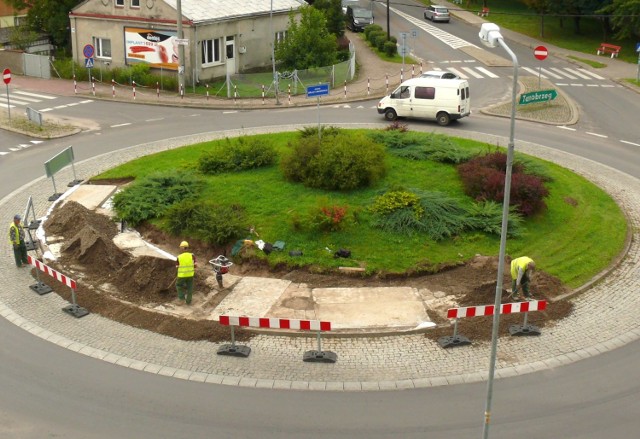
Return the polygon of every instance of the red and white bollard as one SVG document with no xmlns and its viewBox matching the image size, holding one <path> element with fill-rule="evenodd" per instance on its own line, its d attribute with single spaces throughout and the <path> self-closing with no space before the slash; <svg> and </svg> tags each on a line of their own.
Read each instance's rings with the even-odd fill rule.
<svg viewBox="0 0 640 439">
<path fill-rule="evenodd" d="M 386 92 L 388 95 L 389 89 L 389 83 L 388 74 L 385 75 L 385 80 Z"/>
<path fill-rule="evenodd" d="M 422 76 L 423 72 L 423 66 L 421 61 L 420 63 L 420 73 Z"/>
<path fill-rule="evenodd" d="M 370 78 L 367 78 L 367 95 L 370 95 Z"/>
<path fill-rule="evenodd" d="M 264 106 L 265 102 L 265 86 L 263 85 L 261 86 L 262 90 L 262 103 Z"/>
<path fill-rule="evenodd" d="M 135 81 L 132 81 L 133 98 L 135 101 L 136 97 L 136 85 Z"/>
<path fill-rule="evenodd" d="M 111 80 L 112 86 L 112 98 L 115 98 L 115 80 L 113 79 Z"/>
<path fill-rule="evenodd" d="M 77 86 L 76 77 L 74 73 L 73 78 L 74 90 L 74 94 L 77 94 Z"/>
<path fill-rule="evenodd" d="M 184 97 L 184 88 L 182 84 L 180 84 L 180 94 L 182 100 Z"/>
<path fill-rule="evenodd" d="M 403 76 L 404 72 L 403 73 L 403 68 L 401 68 L 400 73 L 400 81 L 402 84 L 403 80 Z"/>
<path fill-rule="evenodd" d="M 415 75 L 415 65 L 412 64 L 412 70 L 411 77 L 413 78 Z"/>
<path fill-rule="evenodd" d="M 291 105 L 291 86 L 289 83 L 288 88 L 288 104 Z"/>
<path fill-rule="evenodd" d="M 92 93 L 94 97 L 95 95 L 95 78 L 93 77 L 91 78 L 92 84 Z"/>
<path fill-rule="evenodd" d="M 206 99 L 208 102 L 209 98 L 209 85 L 207 84 L 205 84 L 206 90 Z"/>
<path fill-rule="evenodd" d="M 347 82 L 345 78 L 344 85 L 344 97 L 346 100 L 347 96 Z"/>
<path fill-rule="evenodd" d="M 237 102 L 237 87 L 238 86 L 234 85 L 234 104 L 238 103 Z"/>
<path fill-rule="evenodd" d="M 159 100 L 160 94 L 160 92 L 159 83 L 157 80 L 156 85 L 157 97 Z"/>
</svg>

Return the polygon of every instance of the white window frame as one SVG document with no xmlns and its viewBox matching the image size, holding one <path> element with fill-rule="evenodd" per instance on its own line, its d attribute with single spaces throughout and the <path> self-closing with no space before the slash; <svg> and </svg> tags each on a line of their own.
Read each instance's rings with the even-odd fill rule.
<svg viewBox="0 0 640 439">
<path fill-rule="evenodd" d="M 115 6 L 118 7 L 124 7 L 125 5 L 125 0 L 115 0 Z"/>
<path fill-rule="evenodd" d="M 223 63 L 223 47 L 224 37 L 214 38 L 215 39 L 202 40 L 200 43 L 201 47 L 200 52 L 201 67 L 208 67 L 216 65 L 219 65 Z M 217 59 L 216 56 L 216 45 L 217 47 Z M 227 46 L 224 46 L 225 51 Z"/>
<path fill-rule="evenodd" d="M 131 8 L 140 8 L 140 0 L 131 0 L 130 4 Z"/>
<path fill-rule="evenodd" d="M 107 38 L 97 37 L 93 37 L 93 43 L 95 50 L 95 57 L 102 59 L 112 59 L 111 50 L 111 39 Z M 105 50 L 104 45 L 105 42 L 108 42 L 108 55 L 105 54 Z"/>
<path fill-rule="evenodd" d="M 276 44 L 282 43 L 287 37 L 287 35 L 288 31 L 286 30 L 282 31 L 279 31 L 275 33 L 275 40 Z"/>
</svg>

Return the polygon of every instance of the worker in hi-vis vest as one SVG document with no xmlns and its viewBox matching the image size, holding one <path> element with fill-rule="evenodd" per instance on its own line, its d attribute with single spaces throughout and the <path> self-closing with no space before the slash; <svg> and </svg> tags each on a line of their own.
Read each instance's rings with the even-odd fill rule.
<svg viewBox="0 0 640 439">
<path fill-rule="evenodd" d="M 520 296 L 518 291 L 521 286 L 524 294 L 525 300 L 531 300 L 533 299 L 529 291 L 529 284 L 536 267 L 535 262 L 530 258 L 526 256 L 523 256 L 512 260 L 510 264 L 512 281 L 512 291 L 511 295 L 514 300 L 519 300 Z"/>
<path fill-rule="evenodd" d="M 28 262 L 26 245 L 25 240 L 25 233 L 21 223 L 21 215 L 16 214 L 13 221 L 10 225 L 9 230 L 9 238 L 13 248 L 16 266 L 19 267 L 27 266 Z"/>
<path fill-rule="evenodd" d="M 185 241 L 181 241 L 180 248 L 182 252 L 177 258 L 176 264 L 177 268 L 177 276 L 176 287 L 178 294 L 178 300 L 186 300 L 186 304 L 190 304 L 192 300 L 193 286 L 196 264 L 196 259 L 194 255 L 188 251 L 190 245 Z"/>
</svg>

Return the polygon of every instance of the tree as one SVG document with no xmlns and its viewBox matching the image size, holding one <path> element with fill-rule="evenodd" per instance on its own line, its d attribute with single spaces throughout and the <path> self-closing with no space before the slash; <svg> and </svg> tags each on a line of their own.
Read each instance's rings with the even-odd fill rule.
<svg viewBox="0 0 640 439">
<path fill-rule="evenodd" d="M 615 37 L 620 39 L 636 37 L 640 38 L 640 1 L 636 0 L 614 0 L 611 4 L 597 11 L 597 13 L 610 14 L 610 21 L 615 32 Z"/>
<path fill-rule="evenodd" d="M 577 35 L 581 33 L 580 25 L 582 17 L 586 16 L 595 15 L 596 10 L 610 3 L 613 0 L 556 0 L 552 2 L 553 12 L 560 14 L 567 14 L 571 16 L 574 24 L 574 30 Z M 605 37 L 606 37 L 608 21 L 603 22 Z"/>
<path fill-rule="evenodd" d="M 540 14 L 540 37 L 544 37 L 544 18 L 545 14 L 548 14 L 551 10 L 551 6 L 552 0 L 523 0 L 529 9 L 531 9 Z"/>
<path fill-rule="evenodd" d="M 328 32 L 326 25 L 326 20 L 322 12 L 309 6 L 304 6 L 299 9 L 301 22 L 297 22 L 293 10 L 289 16 L 289 25 L 285 39 L 276 45 L 276 59 L 284 69 L 306 69 L 316 67 L 329 66 L 337 62 L 336 43 L 336 36 Z"/>
<path fill-rule="evenodd" d="M 345 31 L 345 16 L 342 11 L 342 5 L 341 0 L 317 0 L 313 3 L 313 7 L 323 12 L 327 23 L 327 28 L 329 32 L 339 38 L 343 36 Z"/>
<path fill-rule="evenodd" d="M 48 33 L 51 37 L 52 43 L 58 47 L 69 49 L 70 36 L 69 23 L 69 12 L 83 0 L 3 0 L 8 4 L 19 10 L 28 9 L 27 18 L 27 25 L 34 31 Z"/>
</svg>

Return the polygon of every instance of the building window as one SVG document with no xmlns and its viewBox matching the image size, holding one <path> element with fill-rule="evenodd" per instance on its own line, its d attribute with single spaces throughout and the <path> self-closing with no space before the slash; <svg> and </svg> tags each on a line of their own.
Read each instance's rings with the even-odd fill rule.
<svg viewBox="0 0 640 439">
<path fill-rule="evenodd" d="M 95 51 L 95 56 L 98 58 L 111 58 L 111 44 L 110 39 L 100 38 L 95 36 L 93 39 Z"/>
<path fill-rule="evenodd" d="M 278 31 L 280 32 L 276 32 L 275 37 L 276 44 L 282 43 L 285 39 L 286 37 L 287 31 Z"/>
<path fill-rule="evenodd" d="M 201 53 L 201 64 L 204 65 L 217 63 L 221 63 L 221 48 L 222 38 L 210 40 L 203 40 L 201 43 L 202 50 Z"/>
<path fill-rule="evenodd" d="M 124 4 L 125 0 L 115 0 L 115 6 L 118 7 L 124 7 Z"/>
<path fill-rule="evenodd" d="M 139 8 L 140 6 L 140 0 L 131 0 L 131 7 L 134 8 Z"/>
</svg>

